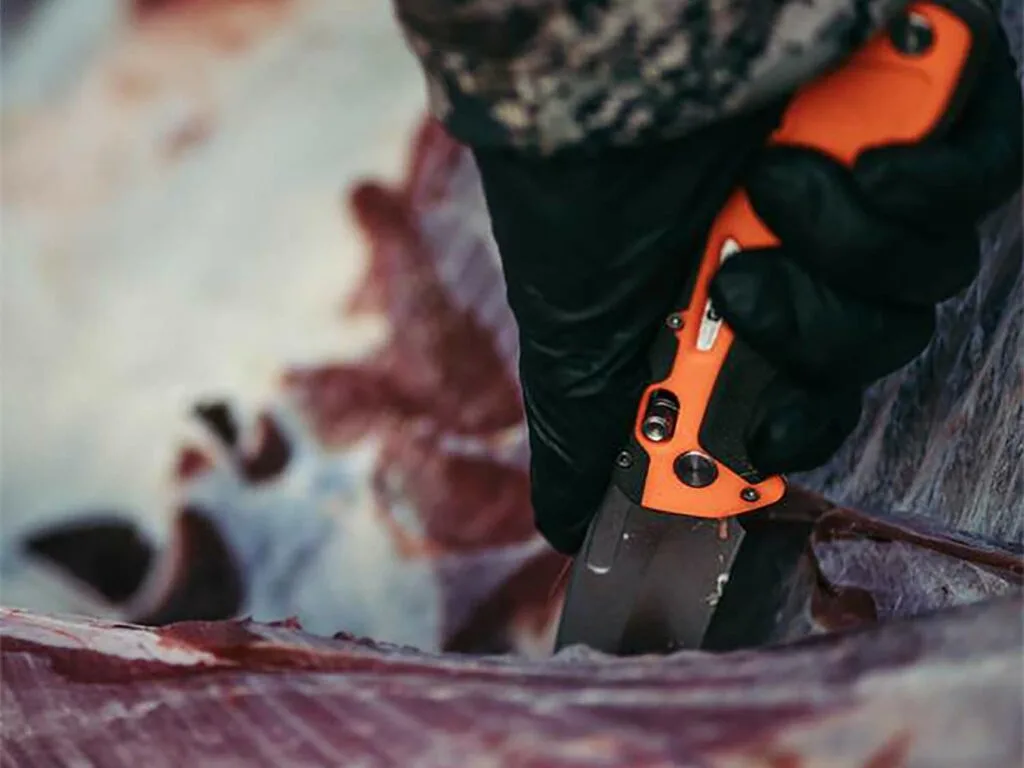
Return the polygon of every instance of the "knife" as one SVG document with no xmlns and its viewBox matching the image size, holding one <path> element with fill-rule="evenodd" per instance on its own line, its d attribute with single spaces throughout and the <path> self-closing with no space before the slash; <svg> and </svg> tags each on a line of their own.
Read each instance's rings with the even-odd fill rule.
<svg viewBox="0 0 1024 768">
<path fill-rule="evenodd" d="M 662 327 L 650 353 L 651 381 L 641 399 L 632 433 L 617 457 L 609 488 L 572 565 L 554 649 L 580 644 L 611 654 L 666 653 L 682 649 L 728 650 L 771 643 L 788 584 L 809 544 L 810 522 L 780 522 L 798 518 L 814 497 L 788 488 L 785 477 L 761 475 L 747 458 L 742 435 L 757 399 L 777 371 L 732 333 L 709 300 L 708 286 L 722 261 L 743 250 L 778 245 L 778 240 L 756 216 L 742 188 L 733 193 L 712 224 L 700 265 Z M 884 144 L 927 141 L 939 135 L 955 120 L 977 75 L 996 22 L 983 0 L 935 0 L 912 3 L 883 31 L 840 66 L 796 93 L 769 142 L 816 149 L 849 166 L 863 150 Z"/>
</svg>

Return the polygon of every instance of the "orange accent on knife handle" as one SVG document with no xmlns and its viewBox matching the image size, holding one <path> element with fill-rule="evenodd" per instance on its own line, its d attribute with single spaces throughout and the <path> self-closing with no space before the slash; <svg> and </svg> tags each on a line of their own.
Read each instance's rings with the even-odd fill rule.
<svg viewBox="0 0 1024 768">
<path fill-rule="evenodd" d="M 629 451 L 619 458 L 619 475 L 632 474 L 620 487 L 632 486 L 638 502 L 648 509 L 705 518 L 725 518 L 778 502 L 786 489 L 783 477 L 760 477 L 745 459 L 745 448 L 736 448 L 757 392 L 770 378 L 770 368 L 734 338 L 728 326 L 709 317 L 708 286 L 729 247 L 735 250 L 777 245 L 778 240 L 758 219 L 741 189 L 732 195 L 715 221 L 686 308 L 673 315 L 664 333 L 674 335 L 675 354 L 666 377 L 650 385 L 642 398 Z M 929 48 L 910 54 L 899 51 L 888 34 L 880 35 L 835 71 L 801 90 L 789 105 L 771 142 L 812 147 L 850 165 L 861 151 L 872 146 L 923 140 L 936 133 L 954 110 L 980 41 L 965 16 L 933 3 L 913 3 L 906 11 L 905 19 L 924 20 L 932 34 Z M 731 425 L 730 451 L 713 451 L 714 433 L 707 430 L 712 421 Z M 710 474 L 705 459 L 714 463 Z"/>
</svg>

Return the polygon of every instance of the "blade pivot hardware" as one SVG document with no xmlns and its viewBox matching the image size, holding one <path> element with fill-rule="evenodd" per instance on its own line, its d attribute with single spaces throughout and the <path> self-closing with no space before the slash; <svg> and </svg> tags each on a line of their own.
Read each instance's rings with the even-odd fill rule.
<svg viewBox="0 0 1024 768">
<path fill-rule="evenodd" d="M 710 485 L 717 479 L 718 471 L 716 464 L 711 458 L 697 451 L 690 451 L 679 456 L 674 463 L 674 470 L 681 483 L 693 488 L 702 488 Z"/>
</svg>

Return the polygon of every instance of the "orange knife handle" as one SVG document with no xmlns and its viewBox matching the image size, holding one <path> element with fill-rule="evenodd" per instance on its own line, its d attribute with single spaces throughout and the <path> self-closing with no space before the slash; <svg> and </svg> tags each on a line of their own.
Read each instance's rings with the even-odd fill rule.
<svg viewBox="0 0 1024 768">
<path fill-rule="evenodd" d="M 628 447 L 620 454 L 615 481 L 632 500 L 649 509 L 706 518 L 725 518 L 778 502 L 786 490 L 783 477 L 761 477 L 746 457 L 743 432 L 759 394 L 775 375 L 769 364 L 737 339 L 716 314 L 708 299 L 708 286 L 723 259 L 741 250 L 775 245 L 779 242 L 755 214 L 743 190 L 735 191 L 713 223 L 697 274 L 679 305 L 684 308 L 669 316 L 651 358 L 663 361 L 642 398 Z M 899 21 L 834 71 L 795 94 L 770 142 L 814 148 L 849 166 L 864 149 L 885 144 L 922 141 L 941 132 L 962 103 L 990 32 L 991 12 L 968 0 L 953 3 L 921 2 L 911 4 Z"/>
</svg>

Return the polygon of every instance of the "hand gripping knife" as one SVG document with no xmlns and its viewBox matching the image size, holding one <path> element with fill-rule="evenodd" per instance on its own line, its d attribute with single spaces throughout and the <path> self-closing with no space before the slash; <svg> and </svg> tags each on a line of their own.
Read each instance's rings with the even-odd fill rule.
<svg viewBox="0 0 1024 768">
<path fill-rule="evenodd" d="M 779 529 L 755 524 L 795 501 L 783 477 L 760 475 L 746 457 L 742 434 L 759 394 L 775 374 L 765 361 L 735 337 L 708 300 L 708 285 L 722 261 L 740 250 L 775 245 L 778 239 L 758 220 L 743 190 L 735 191 L 713 223 L 699 268 L 663 327 L 651 353 L 652 381 L 641 399 L 632 434 L 616 460 L 612 482 L 571 570 L 555 649 L 579 643 L 612 654 L 661 653 L 688 648 L 724 650 L 768 643 L 786 579 L 807 547 L 808 526 Z M 862 150 L 878 145 L 930 140 L 951 123 L 965 100 L 997 22 L 982 0 L 914 2 L 884 31 L 840 67 L 795 94 L 770 142 L 814 148 L 850 166 Z"/>
</svg>

